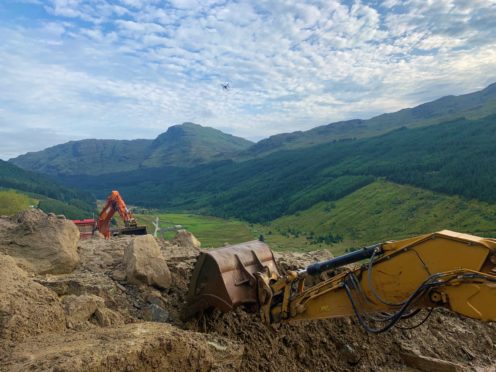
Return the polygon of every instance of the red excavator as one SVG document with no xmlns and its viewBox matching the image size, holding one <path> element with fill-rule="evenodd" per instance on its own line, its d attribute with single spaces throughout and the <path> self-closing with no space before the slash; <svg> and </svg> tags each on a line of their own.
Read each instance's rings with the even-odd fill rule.
<svg viewBox="0 0 496 372">
<path fill-rule="evenodd" d="M 111 233 L 110 228 L 110 222 L 115 212 L 118 212 L 125 224 L 126 227 L 116 230 L 117 234 L 136 235 L 144 235 L 147 233 L 146 226 L 138 226 L 137 222 L 127 207 L 119 192 L 114 190 L 108 197 L 105 205 L 100 213 L 99 218 L 95 226 L 95 230 L 97 230 L 104 235 L 106 239 L 110 238 Z"/>
<path fill-rule="evenodd" d="M 89 238 L 98 230 L 107 239 L 109 239 L 111 235 L 118 235 L 122 234 L 131 235 L 143 235 L 147 234 L 146 226 L 138 226 L 137 222 L 127 207 L 119 192 L 114 190 L 108 197 L 105 205 L 99 215 L 98 222 L 93 219 L 77 220 L 73 221 L 78 227 L 81 233 L 81 239 Z M 110 230 L 110 222 L 115 213 L 117 211 L 125 223 L 125 227 L 120 229 Z M 91 234 L 87 229 L 91 228 Z"/>
</svg>

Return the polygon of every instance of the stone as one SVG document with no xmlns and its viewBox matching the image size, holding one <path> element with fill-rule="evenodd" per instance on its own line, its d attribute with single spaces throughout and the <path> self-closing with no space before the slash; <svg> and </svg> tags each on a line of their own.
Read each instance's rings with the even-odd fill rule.
<svg viewBox="0 0 496 372">
<path fill-rule="evenodd" d="M 156 241 L 151 235 L 142 235 L 134 238 L 129 245 L 125 249 L 123 261 L 126 268 L 126 278 L 129 283 L 137 285 L 147 284 L 147 285 L 165 289 L 171 287 L 171 275 L 168 266 Z"/>
<path fill-rule="evenodd" d="M 100 297 L 93 295 L 83 295 L 79 296 L 73 295 L 68 295 L 63 298 L 62 301 L 66 313 L 68 324 L 74 324 L 87 321 L 92 317 L 95 313 L 97 309 L 105 307 L 104 300 Z"/>
<path fill-rule="evenodd" d="M 103 327 L 107 327 L 116 326 L 124 324 L 124 322 L 122 316 L 118 313 L 110 309 L 106 308 L 97 308 L 94 314 L 95 317 L 99 325 Z"/>
<path fill-rule="evenodd" d="M 48 215 L 37 209 L 32 209 L 21 212 L 7 220 L 3 220 L 0 224 L 0 252 L 12 256 L 20 267 L 29 272 L 40 274 L 60 274 L 72 272 L 77 267 L 79 260 L 77 249 L 79 238 L 79 231 L 75 224 L 68 220 L 60 219 L 55 216 Z"/>
<path fill-rule="evenodd" d="M 448 361 L 436 358 L 425 356 L 415 352 L 409 351 L 404 351 L 399 354 L 407 367 L 413 368 L 420 371 L 431 372 L 429 371 L 446 372 L 461 372 L 467 370 L 468 368 L 459 363 L 455 363 Z"/>
<path fill-rule="evenodd" d="M 145 308 L 144 313 L 144 319 L 148 321 L 161 322 L 166 323 L 169 319 L 169 315 L 168 311 L 167 311 L 161 307 L 155 304 L 150 304 Z"/>
<path fill-rule="evenodd" d="M 192 248 L 199 249 L 201 246 L 201 242 L 191 233 L 186 230 L 182 229 L 177 231 L 175 238 L 173 239 L 173 243 L 182 247 L 187 248 Z"/>
</svg>

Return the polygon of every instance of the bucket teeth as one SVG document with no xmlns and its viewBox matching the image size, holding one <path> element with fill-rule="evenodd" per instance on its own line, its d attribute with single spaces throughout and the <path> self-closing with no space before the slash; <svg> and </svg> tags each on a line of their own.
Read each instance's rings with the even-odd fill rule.
<svg viewBox="0 0 496 372">
<path fill-rule="evenodd" d="M 268 270 L 279 275 L 272 251 L 265 243 L 256 240 L 248 242 L 224 247 L 202 252 L 196 262 L 190 283 L 184 317 L 189 318 L 195 314 L 212 307 L 217 308 L 225 313 L 241 305 L 258 305 L 257 282 L 254 273 Z"/>
</svg>

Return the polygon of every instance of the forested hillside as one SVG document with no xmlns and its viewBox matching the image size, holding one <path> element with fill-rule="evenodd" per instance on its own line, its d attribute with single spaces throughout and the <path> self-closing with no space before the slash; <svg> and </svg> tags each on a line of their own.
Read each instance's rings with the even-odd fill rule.
<svg viewBox="0 0 496 372">
<path fill-rule="evenodd" d="M 2 197 L 5 201 L 4 205 L 6 213 L 11 210 L 17 210 L 21 207 L 27 207 L 31 203 L 39 203 L 40 208 L 48 212 L 53 212 L 59 214 L 65 214 L 70 218 L 78 218 L 91 217 L 95 210 L 96 205 L 94 197 L 89 193 L 74 189 L 70 189 L 64 186 L 52 179 L 36 173 L 25 171 L 10 163 L 0 160 L 0 189 L 8 190 L 2 193 Z M 7 191 L 12 189 L 22 193 Z M 7 199 L 11 205 L 7 206 Z"/>
<path fill-rule="evenodd" d="M 494 139 L 496 135 L 496 114 L 479 120 L 469 120 L 462 118 L 436 125 L 412 129 L 403 128 L 378 137 L 358 140 L 344 140 L 304 149 L 278 152 L 263 158 L 237 163 L 227 161 L 208 164 L 192 168 L 167 167 L 153 170 L 143 170 L 93 177 L 63 177 L 64 181 L 71 185 L 91 189 L 102 198 L 111 188 L 119 188 L 129 202 L 151 207 L 187 210 L 199 210 L 221 216 L 233 216 L 256 222 L 272 220 L 283 215 L 306 209 L 318 202 L 336 200 L 372 182 L 379 177 L 399 183 L 409 184 L 444 193 L 492 202 L 496 202 L 496 155 L 494 149 Z"/>
</svg>

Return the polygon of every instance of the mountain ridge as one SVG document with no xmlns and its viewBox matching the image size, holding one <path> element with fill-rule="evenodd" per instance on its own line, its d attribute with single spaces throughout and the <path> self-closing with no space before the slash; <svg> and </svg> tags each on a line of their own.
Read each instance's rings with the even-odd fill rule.
<svg viewBox="0 0 496 372">
<path fill-rule="evenodd" d="M 65 174 L 89 174 L 94 175 L 110 173 L 117 171 L 129 171 L 145 167 L 152 167 L 168 165 L 183 166 L 190 166 L 213 160 L 217 160 L 232 153 L 249 147 L 253 143 L 247 140 L 224 133 L 216 129 L 192 123 L 185 123 L 169 127 L 167 131 L 152 139 L 119 140 L 109 139 L 88 139 L 77 141 L 71 141 L 36 152 L 26 153 L 8 161 L 24 169 L 52 175 Z"/>
<path fill-rule="evenodd" d="M 450 95 L 410 108 L 406 108 L 393 113 L 385 113 L 367 120 L 357 119 L 336 122 L 313 128 L 309 130 L 278 134 L 254 143 L 242 138 L 227 134 L 216 129 L 188 122 L 172 126 L 153 140 L 140 139 L 134 140 L 98 140 L 92 139 L 65 143 L 38 152 L 22 155 L 9 161 L 25 169 L 52 175 L 94 175 L 123 172 L 144 168 L 158 168 L 166 166 L 192 167 L 201 164 L 223 160 L 233 160 L 239 162 L 266 156 L 277 151 L 304 148 L 345 140 L 375 137 L 404 127 L 413 128 L 429 126 L 463 117 L 469 119 L 479 119 L 496 113 L 496 82 L 481 90 L 458 96 Z"/>
</svg>

